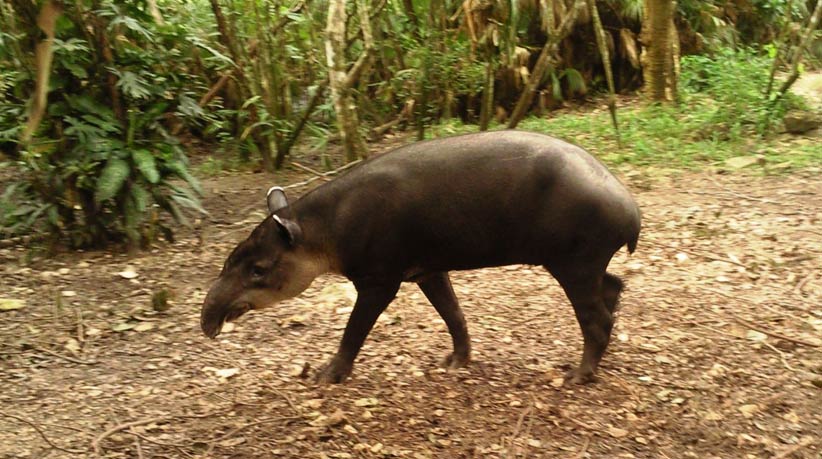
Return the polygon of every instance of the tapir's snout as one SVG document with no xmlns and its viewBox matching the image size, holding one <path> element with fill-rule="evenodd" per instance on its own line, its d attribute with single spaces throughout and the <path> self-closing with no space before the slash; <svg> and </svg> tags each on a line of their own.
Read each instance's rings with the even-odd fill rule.
<svg viewBox="0 0 822 459">
<path fill-rule="evenodd" d="M 253 308 L 250 303 L 241 301 L 233 301 L 221 293 L 219 281 L 211 289 L 205 299 L 202 307 L 200 321 L 201 329 L 206 336 L 212 339 L 219 335 L 225 322 L 229 322 L 241 316 Z"/>
</svg>

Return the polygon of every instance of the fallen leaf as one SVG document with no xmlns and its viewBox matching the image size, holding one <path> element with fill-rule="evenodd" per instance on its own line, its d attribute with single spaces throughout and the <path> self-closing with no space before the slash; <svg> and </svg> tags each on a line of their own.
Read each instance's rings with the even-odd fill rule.
<svg viewBox="0 0 822 459">
<path fill-rule="evenodd" d="M 26 304 L 24 300 L 16 299 L 0 298 L 0 311 L 5 311 L 16 310 L 24 308 Z"/>
<path fill-rule="evenodd" d="M 128 322 L 120 322 L 122 323 L 118 323 L 111 326 L 112 330 L 116 332 L 121 332 L 133 329 L 136 325 L 134 323 Z"/>
<path fill-rule="evenodd" d="M 343 424 L 347 422 L 347 419 L 344 412 L 340 409 L 338 409 L 326 418 L 324 424 L 329 427 L 335 427 Z"/>
<path fill-rule="evenodd" d="M 739 407 L 738 409 L 742 414 L 744 417 L 748 418 L 753 417 L 754 414 L 759 411 L 759 406 L 755 404 L 747 404 Z"/>
<path fill-rule="evenodd" d="M 611 426 L 613 427 L 609 427 L 608 431 L 609 435 L 610 435 L 615 438 L 623 438 L 627 436 L 628 435 L 628 431 L 627 430 L 615 427 Z"/>
<path fill-rule="evenodd" d="M 707 411 L 703 416 L 704 419 L 710 421 L 718 421 L 724 419 L 724 416 L 720 413 L 713 411 Z"/>
<path fill-rule="evenodd" d="M 133 330 L 140 332 L 148 331 L 155 328 L 155 324 L 151 322 L 141 322 L 141 323 L 135 326 Z"/>
<path fill-rule="evenodd" d="M 379 403 L 377 398 L 362 398 L 355 401 L 354 405 L 358 407 L 366 407 L 375 406 Z"/>
<path fill-rule="evenodd" d="M 118 276 L 125 279 L 134 279 L 138 277 L 138 273 L 131 268 L 128 268 L 123 271 L 117 273 Z"/>
<path fill-rule="evenodd" d="M 229 368 L 225 369 L 218 369 L 215 373 L 218 377 L 222 378 L 226 378 L 226 379 L 234 376 L 240 372 L 239 368 Z"/>
<path fill-rule="evenodd" d="M 740 169 L 751 166 L 757 164 L 765 164 L 765 159 L 760 155 L 751 155 L 749 156 L 741 156 L 729 158 L 725 161 L 725 165 L 731 168 L 736 169 Z"/>
<path fill-rule="evenodd" d="M 752 341 L 764 341 L 767 339 L 767 335 L 761 332 L 754 330 L 748 330 L 746 334 L 746 338 Z"/>
</svg>

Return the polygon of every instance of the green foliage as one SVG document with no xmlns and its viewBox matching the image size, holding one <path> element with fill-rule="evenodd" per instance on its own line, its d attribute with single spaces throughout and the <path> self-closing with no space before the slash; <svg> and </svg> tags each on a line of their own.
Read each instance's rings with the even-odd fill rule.
<svg viewBox="0 0 822 459">
<path fill-rule="evenodd" d="M 787 107 L 799 103 L 796 97 L 772 107 L 762 94 L 769 70 L 768 59 L 750 51 L 733 52 L 727 51 L 713 57 L 693 56 L 683 59 L 681 80 L 682 98 L 678 106 L 637 106 L 621 109 L 619 113 L 622 148 L 618 148 L 608 112 L 560 115 L 549 119 L 527 118 L 519 125 L 520 129 L 542 132 L 569 140 L 586 148 L 610 165 L 627 164 L 668 168 L 683 168 L 701 167 L 707 164 L 722 164 L 726 159 L 741 155 L 762 154 L 770 165 L 780 164 L 780 170 L 822 165 L 822 148 L 815 144 L 789 143 L 773 135 L 775 126 L 766 120 L 778 119 Z M 447 136 L 477 131 L 476 127 L 451 122 L 434 127 L 434 135 Z M 774 115 L 768 116 L 769 110 L 773 110 Z"/>
<path fill-rule="evenodd" d="M 172 231 L 159 212 L 164 211 L 179 222 L 186 223 L 184 208 L 204 212 L 198 201 L 199 185 L 188 171 L 187 161 L 176 139 L 167 131 L 168 114 L 173 113 L 179 122 L 201 123 L 202 113 L 192 107 L 190 90 L 202 86 L 198 78 L 187 73 L 189 59 L 177 46 L 179 37 L 185 30 L 157 26 L 142 9 L 142 1 L 101 2 L 99 9 L 78 14 L 74 9 L 85 4 L 67 5 L 58 27 L 51 74 L 48 110 L 32 141 L 24 145 L 18 143 L 35 74 L 32 50 L 24 50 L 27 40 L 25 29 L 0 44 L 0 74 L 11 76 L 0 81 L 0 145 L 15 161 L 6 164 L 15 179 L 3 190 L 0 205 L 0 235 L 15 235 L 39 230 L 75 247 L 101 245 L 108 242 L 127 241 L 133 246 L 151 242 L 160 231 L 169 239 Z M 87 41 L 95 31 L 108 34 L 108 44 Z M 107 62 L 97 57 L 109 53 L 112 61 Z M 25 63 L 24 71 L 18 71 L 15 62 Z M 15 24 L 7 23 L 11 30 L 17 30 Z"/>
</svg>

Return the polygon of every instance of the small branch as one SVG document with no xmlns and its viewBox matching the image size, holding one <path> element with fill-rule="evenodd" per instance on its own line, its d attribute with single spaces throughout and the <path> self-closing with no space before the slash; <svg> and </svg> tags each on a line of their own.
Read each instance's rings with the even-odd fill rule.
<svg viewBox="0 0 822 459">
<path fill-rule="evenodd" d="M 269 384 L 263 380 L 258 375 L 257 378 L 260 382 L 262 384 L 268 389 L 272 391 L 284 399 L 291 408 L 296 414 L 301 414 L 301 410 L 297 407 L 288 395 L 281 390 Z"/>
<path fill-rule="evenodd" d="M 33 349 L 37 351 L 42 352 L 61 359 L 66 360 L 66 361 L 83 365 L 93 365 L 99 363 L 96 361 L 88 361 L 75 358 L 68 356 L 63 355 L 42 347 L 34 346 Z"/>
<path fill-rule="evenodd" d="M 523 423 L 526 417 L 530 415 L 533 410 L 534 406 L 533 400 L 521 413 L 518 419 L 513 432 L 510 438 L 508 447 L 505 453 L 504 457 L 508 458 L 511 453 L 517 439 Z M 513 455 L 516 456 L 516 453 Z"/>
<path fill-rule="evenodd" d="M 585 437 L 585 440 L 579 452 L 574 455 L 572 459 L 579 459 L 584 457 L 590 444 L 591 437 L 590 435 Z"/>
<path fill-rule="evenodd" d="M 135 435 L 135 443 L 137 454 L 138 459 L 144 459 L 144 457 L 142 445 L 140 436 Z M 129 433 L 134 434 L 135 434 L 133 427 L 129 429 Z"/>
<path fill-rule="evenodd" d="M 128 429 L 130 432 L 132 427 L 169 420 L 173 417 L 169 416 L 165 416 L 163 417 L 158 417 L 134 421 L 120 424 L 108 430 L 101 434 L 92 441 L 92 448 L 98 458 L 102 458 L 102 450 L 100 447 L 100 443 L 106 438 L 116 433 Z"/>
<path fill-rule="evenodd" d="M 798 373 L 802 370 L 798 370 L 792 367 L 787 361 L 784 353 L 774 346 L 766 342 L 761 342 L 766 346 L 778 354 L 783 365 L 787 369 L 795 373 Z"/>
<path fill-rule="evenodd" d="M 77 450 L 64 448 L 57 445 L 52 442 L 40 428 L 39 426 L 32 422 L 26 419 L 13 415 L 0 411 L 0 416 L 4 416 L 18 421 L 26 424 L 34 429 L 49 446 L 60 451 L 75 455 L 84 454 L 88 452 L 87 450 Z"/>
<path fill-rule="evenodd" d="M 776 338 L 795 343 L 796 344 L 817 348 L 822 347 L 822 345 L 815 343 L 787 336 L 758 326 L 734 314 L 733 318 L 742 325 L 754 330 Z"/>
<path fill-rule="evenodd" d="M 315 175 L 320 177 L 324 177 L 323 173 L 317 171 L 294 161 L 291 161 L 290 164 L 297 168 Z"/>
<path fill-rule="evenodd" d="M 234 429 L 223 435 L 206 441 L 206 443 L 210 443 L 208 450 L 204 453 L 203 457 L 209 457 L 215 446 L 219 442 L 227 439 L 248 428 L 267 423 L 282 421 L 286 421 L 302 419 L 300 416 L 290 416 L 286 417 L 282 417 L 266 418 L 243 425 Z"/>
<path fill-rule="evenodd" d="M 812 438 L 808 437 L 809 438 L 805 438 L 798 443 L 784 450 L 780 453 L 773 456 L 772 459 L 782 459 L 786 458 L 790 456 L 801 449 L 815 443 Z"/>
<path fill-rule="evenodd" d="M 363 161 L 361 160 L 355 160 L 337 169 L 324 173 L 320 176 L 309 179 L 305 181 L 292 184 L 284 187 L 284 189 L 289 189 L 296 188 L 307 185 L 313 182 L 322 178 L 337 174 L 354 166 Z"/>
</svg>

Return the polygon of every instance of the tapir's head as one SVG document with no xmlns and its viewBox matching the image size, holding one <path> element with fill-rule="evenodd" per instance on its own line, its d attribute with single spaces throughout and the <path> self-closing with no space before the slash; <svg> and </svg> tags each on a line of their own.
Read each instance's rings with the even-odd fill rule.
<svg viewBox="0 0 822 459">
<path fill-rule="evenodd" d="M 306 289 L 316 276 L 327 270 L 320 258 L 308 252 L 302 240 L 303 232 L 297 221 L 292 217 L 283 188 L 273 187 L 267 193 L 269 216 L 253 230 L 250 236 L 236 247 L 227 259 L 218 278 L 208 292 L 201 313 L 201 327 L 205 335 L 213 339 L 219 334 L 225 322 L 234 320 L 250 310 L 266 308 L 282 300 L 294 297 Z"/>
</svg>

